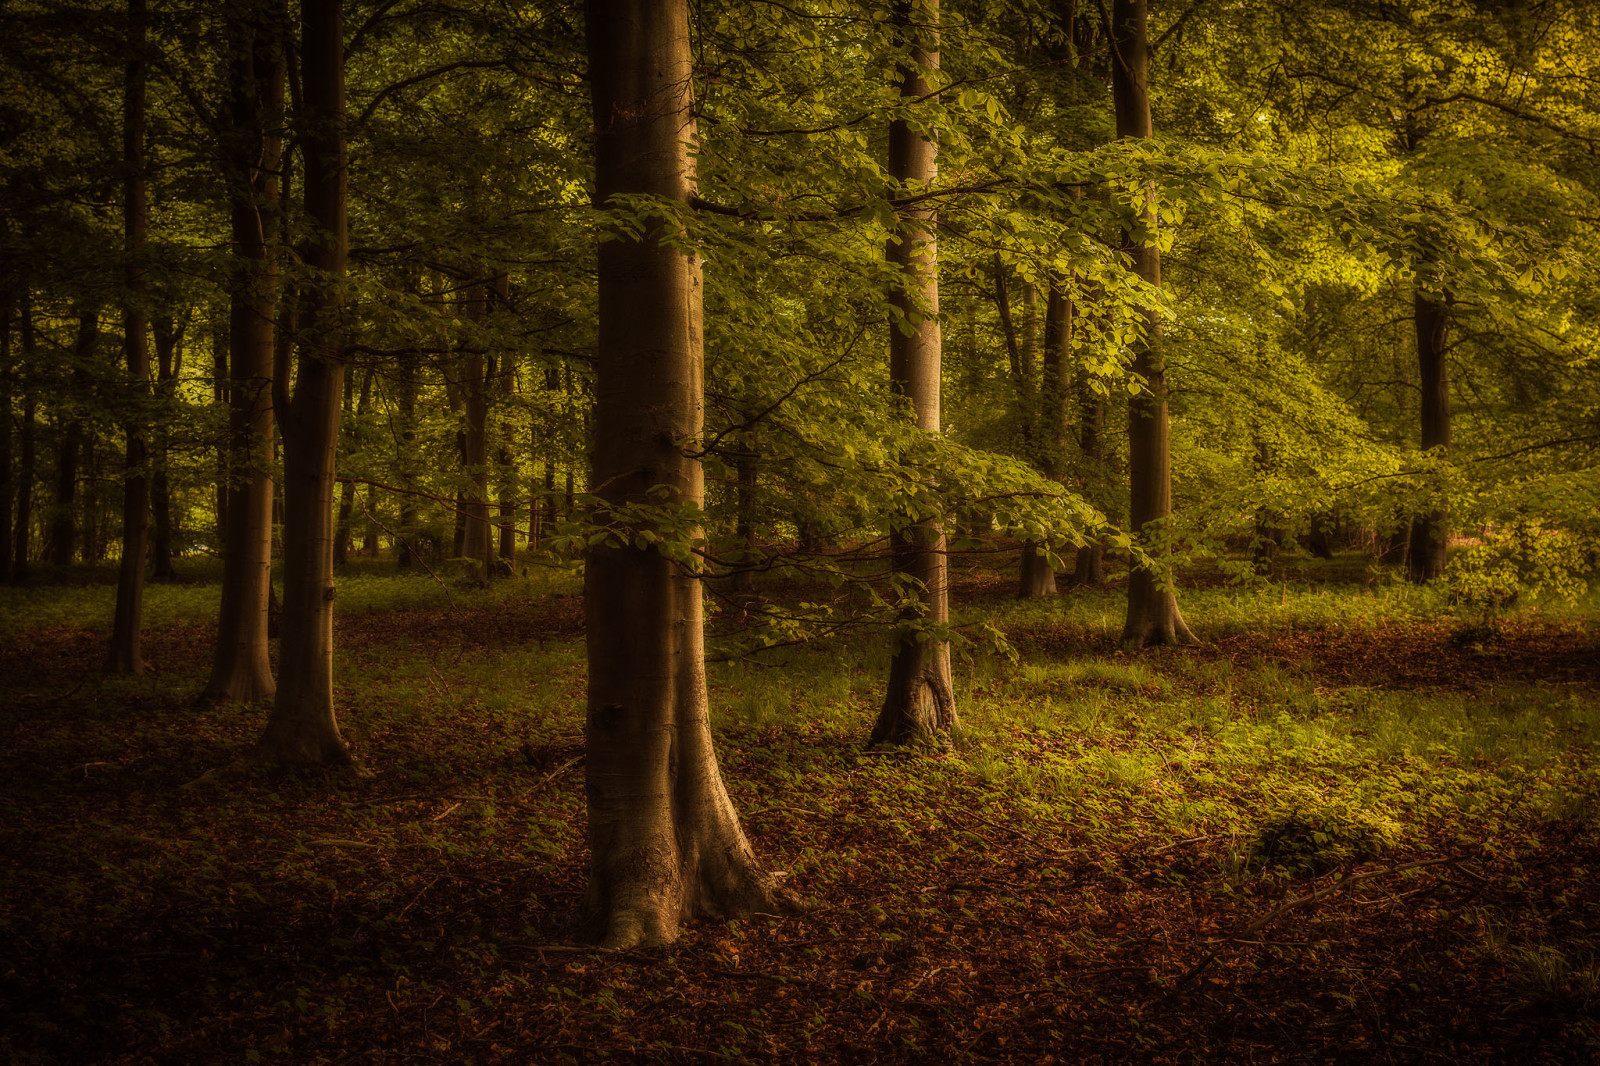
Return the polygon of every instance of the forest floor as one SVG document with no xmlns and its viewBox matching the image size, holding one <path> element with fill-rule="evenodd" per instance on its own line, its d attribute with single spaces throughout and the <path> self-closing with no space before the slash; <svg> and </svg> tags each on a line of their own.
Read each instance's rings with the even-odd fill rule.
<svg viewBox="0 0 1600 1066">
<path fill-rule="evenodd" d="M 811 905 L 801 914 L 692 924 L 671 948 L 601 954 L 572 939 L 584 880 L 582 607 L 571 576 L 510 580 L 482 593 L 360 572 L 340 583 L 338 703 L 360 771 L 287 775 L 226 770 L 263 724 L 259 709 L 192 707 L 209 662 L 214 584 L 152 587 L 146 678 L 106 679 L 99 674 L 112 593 L 104 585 L 0 591 L 0 1060 L 80 1062 L 604 1061 L 1409 1062 L 1594 1062 L 1600 1055 L 1600 662 L 1595 608 L 1523 608 L 1486 629 L 1448 611 L 1437 593 L 1363 582 L 1349 563 L 1262 590 L 1199 581 L 1180 592 L 1203 647 L 1127 654 L 1114 649 L 1122 602 L 1117 590 L 1073 590 L 1050 602 L 1014 602 L 1007 576 L 969 569 L 956 588 L 959 623 L 987 622 L 1007 634 L 1017 659 L 973 640 L 957 654 L 963 738 L 949 753 L 869 754 L 862 748 L 886 672 L 884 637 L 864 635 L 711 667 L 713 713 L 724 774 L 758 851 Z"/>
</svg>

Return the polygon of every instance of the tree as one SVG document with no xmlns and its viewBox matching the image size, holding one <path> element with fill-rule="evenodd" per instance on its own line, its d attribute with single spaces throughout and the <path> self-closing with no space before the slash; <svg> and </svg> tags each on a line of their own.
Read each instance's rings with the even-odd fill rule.
<svg viewBox="0 0 1600 1066">
<path fill-rule="evenodd" d="M 34 327 L 31 291 L 24 285 L 19 306 L 19 338 L 22 355 L 21 381 L 22 391 L 22 420 L 19 428 L 17 485 L 15 514 L 14 555 L 9 569 L 10 579 L 17 583 L 28 575 L 32 526 L 32 506 L 36 459 L 37 403 L 33 377 L 37 363 L 36 337 Z"/>
<path fill-rule="evenodd" d="M 891 561 L 907 602 L 897 632 L 886 695 L 870 736 L 870 743 L 899 745 L 948 737 L 959 725 L 951 677 L 949 641 L 924 627 L 946 625 L 949 621 L 946 540 L 938 520 L 924 519 L 894 530 Z M 891 295 L 890 387 L 908 402 L 918 430 L 930 435 L 940 432 L 941 343 L 935 208 L 924 203 L 904 209 L 885 255 L 897 275 Z M 930 187 L 937 177 L 937 143 L 934 132 L 914 117 L 917 102 L 933 95 L 932 78 L 938 70 L 938 0 L 905 0 L 895 8 L 905 53 L 896 68 L 902 107 L 889 132 L 889 177 L 904 187 Z"/>
<path fill-rule="evenodd" d="M 13 501 L 17 494 L 14 482 L 12 449 L 14 390 L 17 375 L 13 354 L 13 302 L 10 292 L 0 292 L 0 580 L 9 583 L 14 580 L 15 553 L 13 547 Z"/>
<path fill-rule="evenodd" d="M 335 466 L 344 365 L 343 285 L 348 254 L 343 15 L 341 0 L 305 0 L 301 14 L 302 122 L 305 215 L 310 229 L 301 253 L 308 275 L 303 288 L 295 390 L 291 399 L 285 386 L 275 390 L 274 406 L 288 408 L 281 416 L 285 446 L 283 598 L 279 681 L 271 715 L 257 750 L 262 758 L 282 764 L 341 764 L 351 757 L 338 729 L 333 701 L 333 563 Z"/>
<path fill-rule="evenodd" d="M 1063 462 L 1072 428 L 1070 404 L 1074 307 L 1070 293 L 1066 289 L 1066 279 L 1056 278 L 1050 282 L 1046 303 L 1043 358 L 1041 362 L 1039 393 L 1039 418 L 1033 434 L 1043 474 L 1058 479 L 1063 475 Z M 1055 569 L 1044 552 L 1031 542 L 1024 546 L 1020 571 L 1019 598 L 1043 597 L 1057 592 Z"/>
<path fill-rule="evenodd" d="M 691 547 L 705 491 L 701 462 L 693 451 L 703 431 L 702 280 L 698 256 L 684 247 L 676 214 L 695 192 L 695 169 L 686 145 L 695 138 L 687 0 L 592 0 L 585 6 L 596 147 L 596 203 L 624 211 L 620 198 L 655 197 L 662 205 L 637 236 L 612 232 L 599 246 L 599 327 L 595 382 L 593 474 L 602 519 L 623 527 L 591 550 L 584 573 L 589 676 L 586 728 L 586 781 L 590 866 L 585 908 L 594 937 L 617 947 L 673 940 L 682 921 L 695 915 L 738 915 L 775 906 L 774 884 L 754 856 L 720 776 L 709 726 L 704 664 L 702 587 Z M 691 528 L 625 527 L 644 511 L 668 510 Z"/>
<path fill-rule="evenodd" d="M 274 403 L 277 342 L 275 326 L 278 294 L 277 245 L 281 228 L 280 175 L 283 158 L 281 133 L 285 77 L 284 36 L 288 29 L 270 0 L 256 0 L 228 22 L 229 103 L 221 138 L 234 255 L 227 276 L 229 295 L 227 344 L 217 344 L 217 361 L 227 360 L 228 443 L 225 462 L 224 565 L 217 642 L 210 676 L 201 700 L 253 703 L 273 696 L 276 690 L 269 657 L 269 600 L 271 589 Z"/>
<path fill-rule="evenodd" d="M 166 413 L 172 411 L 177 397 L 178 380 L 182 367 L 182 342 L 185 326 L 169 312 L 152 320 L 152 334 L 155 346 L 158 398 L 163 417 L 153 428 L 150 508 L 152 524 L 151 547 L 151 578 L 160 581 L 171 581 L 177 576 L 174 564 L 174 539 L 177 532 L 172 505 L 170 429 L 166 422 Z"/>
<path fill-rule="evenodd" d="M 1172 510 L 1169 430 L 1161 323 L 1154 309 L 1146 313 L 1144 336 L 1135 342 L 1132 370 L 1143 387 L 1129 402 L 1129 433 L 1130 525 L 1147 551 L 1158 557 L 1166 551 L 1164 543 Z M 1148 83 L 1149 53 L 1146 0 L 1116 0 L 1113 6 L 1113 87 L 1118 137 L 1148 139 L 1153 136 Z M 1157 563 L 1133 566 L 1130 577 L 1122 642 L 1127 647 L 1196 642 L 1179 610 L 1169 571 Z M 1143 220 L 1150 232 L 1142 237 L 1130 233 L 1129 250 L 1137 276 L 1154 289 L 1161 286 L 1161 259 L 1154 235 L 1157 219 L 1154 186 L 1147 188 Z"/>
<path fill-rule="evenodd" d="M 127 12 L 129 35 L 124 94 L 123 133 L 123 176 L 126 273 L 123 314 L 124 349 L 135 405 L 145 400 L 150 377 L 144 263 L 149 228 L 145 155 L 146 62 L 145 57 L 145 0 L 129 0 Z M 127 424 L 121 556 L 112 634 L 106 669 L 117 674 L 140 674 L 145 670 L 141 652 L 142 618 L 149 512 L 148 444 L 144 435 L 145 412 L 140 406 L 131 413 Z"/>
</svg>

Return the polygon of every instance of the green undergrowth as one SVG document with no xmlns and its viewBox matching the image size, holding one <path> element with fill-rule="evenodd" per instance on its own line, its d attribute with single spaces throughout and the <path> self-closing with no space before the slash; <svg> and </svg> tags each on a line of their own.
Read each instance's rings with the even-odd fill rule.
<svg viewBox="0 0 1600 1066">
<path fill-rule="evenodd" d="M 471 608 L 522 601 L 544 595 L 577 593 L 582 582 L 573 570 L 555 567 L 530 567 L 515 577 L 498 579 L 485 589 L 452 578 L 454 572 L 447 569 L 396 574 L 390 566 L 355 565 L 336 576 L 336 597 L 341 612 L 368 613 L 452 607 Z M 30 631 L 58 627 L 108 631 L 116 594 L 114 584 L 99 582 L 66 586 L 43 584 L 0 586 L 0 638 L 22 636 Z M 177 625 L 208 625 L 214 622 L 220 599 L 219 573 L 212 566 L 196 573 L 191 569 L 187 580 L 171 583 L 149 582 L 145 589 L 144 618 L 146 628 L 156 630 Z M 274 589 L 281 597 L 281 582 Z"/>
<path fill-rule="evenodd" d="M 1396 588 L 1190 589 L 1182 602 L 1205 647 L 1118 651 L 1119 594 L 1078 590 L 1046 602 L 977 599 L 957 609 L 963 635 L 992 623 L 1011 649 L 967 638 L 954 657 L 961 734 L 942 752 L 867 752 L 862 745 L 881 700 L 889 647 L 875 632 L 708 666 L 712 721 L 728 787 L 760 854 L 814 910 L 776 925 L 697 923 L 674 952 L 629 978 L 539 946 L 572 946 L 584 879 L 581 603 L 572 574 L 541 574 L 475 589 L 356 571 L 339 581 L 337 702 L 358 772 L 275 775 L 233 768 L 264 720 L 259 708 L 196 710 L 215 586 L 151 586 L 150 675 L 113 681 L 97 675 L 106 587 L 8 592 L 0 641 L 0 782 L 0 995 L 12 1012 L 0 1056 L 32 1062 L 122 1054 L 170 1060 L 319 1059 L 421 1038 L 439 1059 L 489 1057 L 466 1037 L 522 1010 L 555 1042 L 619 1054 L 644 996 L 672 1018 L 684 986 L 748 967 L 828 986 L 828 1002 L 873 1000 L 870 974 L 926 957 L 928 971 L 970 973 L 975 985 L 1058 987 L 1063 966 L 1117 973 L 1130 944 L 1166 944 L 1151 970 L 1158 992 L 1125 989 L 1108 1026 L 1171 996 L 1221 933 L 1345 873 L 1448 860 L 1517 879 L 1525 857 L 1593 837 L 1600 804 L 1593 617 L 1524 607 L 1504 618 L 1505 639 L 1475 648 L 1450 641 L 1458 622 L 1431 593 Z M 1583 1013 L 1596 1004 L 1597 902 L 1570 893 L 1534 908 L 1524 888 L 1511 904 L 1474 897 L 1449 915 L 1470 941 L 1448 963 L 1492 970 L 1473 989 Z M 781 1016 L 722 986 L 697 996 L 720 1029 L 693 1046 L 797 1059 L 808 1049 L 877 1046 L 890 1007 L 876 1000 L 862 1017 L 820 1006 Z M 1370 968 L 1386 948 L 1359 909 L 1340 918 L 1351 967 Z M 1032 939 L 1021 956 L 1003 953 L 995 929 Z M 762 1033 L 809 1034 L 772 1052 Z"/>
</svg>

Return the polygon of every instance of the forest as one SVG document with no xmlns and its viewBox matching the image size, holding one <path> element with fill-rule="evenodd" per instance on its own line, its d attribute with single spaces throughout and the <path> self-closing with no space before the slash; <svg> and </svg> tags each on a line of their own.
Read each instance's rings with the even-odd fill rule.
<svg viewBox="0 0 1600 1066">
<path fill-rule="evenodd" d="M 1565 0 L 0 0 L 0 1059 L 12 1062 L 1597 1062 L 1600 1048 L 1600 2 Z"/>
</svg>

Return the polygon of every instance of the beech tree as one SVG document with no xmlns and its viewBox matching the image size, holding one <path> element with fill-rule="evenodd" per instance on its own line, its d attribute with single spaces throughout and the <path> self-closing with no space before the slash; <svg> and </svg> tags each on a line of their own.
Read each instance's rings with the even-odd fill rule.
<svg viewBox="0 0 1600 1066">
<path fill-rule="evenodd" d="M 947 738 L 958 726 L 947 638 L 924 627 L 946 625 L 949 621 L 947 542 L 940 522 L 928 519 L 898 527 L 893 534 L 892 563 L 907 602 L 897 634 L 885 698 L 868 742 L 897 745 Z M 935 208 L 924 203 L 903 210 L 885 256 L 898 273 L 890 298 L 890 387 L 908 402 L 917 428 L 928 435 L 940 432 L 941 342 Z M 931 96 L 938 65 L 939 0 L 906 0 L 895 7 L 905 52 L 896 69 L 903 109 L 891 124 L 889 134 L 889 177 L 904 189 L 926 189 L 937 179 L 937 134 L 916 116 L 916 103 Z"/>
<path fill-rule="evenodd" d="M 589 552 L 584 579 L 589 678 L 585 736 L 590 868 L 585 908 L 593 937 L 614 948 L 673 940 L 682 921 L 696 915 L 739 915 L 776 906 L 773 880 L 757 861 L 722 782 L 710 734 L 704 660 L 701 576 L 692 549 L 704 496 L 703 472 L 696 452 L 703 430 L 702 270 L 675 214 L 695 193 L 695 167 L 687 147 L 696 140 L 687 0 L 589 0 L 585 13 L 595 128 L 595 203 L 618 210 L 641 197 L 659 199 L 662 209 L 643 213 L 644 232 L 609 232 L 599 245 L 599 328 L 595 378 L 593 478 L 603 518 L 613 533 Z M 664 527 L 648 518 L 666 508 L 679 520 Z"/>
<path fill-rule="evenodd" d="M 124 350 L 135 405 L 144 401 L 149 379 L 145 270 L 144 262 L 149 224 L 145 166 L 145 6 L 143 0 L 128 0 L 128 54 L 124 86 L 123 131 L 124 254 L 126 258 L 123 318 Z M 126 429 L 122 546 L 116 602 L 107 668 L 118 674 L 142 674 L 141 635 L 149 513 L 148 444 L 142 422 L 147 412 L 140 406 L 135 406 Z"/>
<path fill-rule="evenodd" d="M 222 498 L 224 567 L 217 642 L 210 678 L 201 697 L 207 701 L 255 702 L 272 696 L 276 690 L 269 657 L 269 604 L 272 548 L 274 397 L 287 383 L 276 382 L 278 274 L 276 259 L 281 226 L 280 193 L 286 21 L 270 0 L 255 0 L 230 19 L 227 28 L 229 95 L 219 139 L 227 189 L 233 254 L 228 273 L 226 494 Z"/>
<path fill-rule="evenodd" d="M 1155 310 L 1147 314 L 1142 338 L 1136 341 L 1131 369 L 1142 387 L 1129 403 L 1129 434 L 1130 528 L 1141 537 L 1141 546 L 1156 556 L 1154 564 L 1137 564 L 1131 569 L 1122 642 L 1126 646 L 1196 642 L 1179 610 L 1169 571 L 1158 559 L 1166 550 L 1167 525 L 1172 512 L 1169 429 L 1161 322 Z M 1148 83 L 1149 53 L 1146 0 L 1115 0 L 1113 7 L 1113 83 L 1118 137 L 1148 139 L 1153 136 Z M 1139 278 L 1154 289 L 1161 286 L 1161 256 L 1153 233 L 1158 222 L 1154 189 L 1147 190 L 1144 220 L 1148 234 L 1130 234 L 1128 252 Z"/>
<path fill-rule="evenodd" d="M 349 753 L 338 729 L 333 699 L 333 566 L 335 465 L 344 372 L 343 287 L 347 257 L 344 44 L 341 0 L 304 0 L 301 18 L 302 113 L 300 127 L 304 165 L 304 208 L 309 231 L 300 255 L 309 271 L 301 295 L 296 381 L 292 397 L 281 383 L 273 401 L 284 429 L 284 592 L 279 680 L 270 718 L 258 746 L 260 757 L 283 764 L 333 764 L 349 762 Z"/>
</svg>

